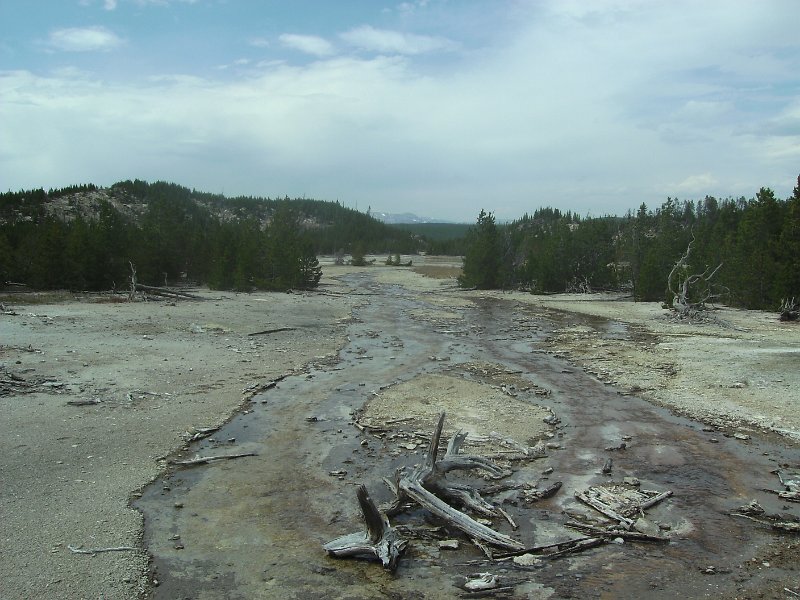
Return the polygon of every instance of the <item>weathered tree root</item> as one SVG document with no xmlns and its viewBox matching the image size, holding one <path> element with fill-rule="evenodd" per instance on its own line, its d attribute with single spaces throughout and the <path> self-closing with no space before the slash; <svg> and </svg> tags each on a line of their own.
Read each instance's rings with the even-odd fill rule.
<svg viewBox="0 0 800 600">
<path fill-rule="evenodd" d="M 330 555 L 338 558 L 343 557 L 357 557 L 376 558 L 382 562 L 384 568 L 393 572 L 395 571 L 400 557 L 408 542 L 399 535 L 396 529 L 392 528 L 386 515 L 379 510 L 369 495 L 364 485 L 360 485 L 357 491 L 357 496 L 367 531 L 345 535 L 323 545 L 323 549 Z"/>
<path fill-rule="evenodd" d="M 487 516 L 504 516 L 502 512 L 486 501 L 474 490 L 463 485 L 448 483 L 445 475 L 452 470 L 482 469 L 497 478 L 510 474 L 486 458 L 460 454 L 460 447 L 467 436 L 459 430 L 450 441 L 444 457 L 438 461 L 438 448 L 446 413 L 441 413 L 431 439 L 425 459 L 409 476 L 401 477 L 396 473 L 394 481 L 384 479 L 395 494 L 396 500 L 385 512 L 390 515 L 398 514 L 406 502 L 411 499 L 455 527 L 463 531 L 470 537 L 510 550 L 520 550 L 524 547 L 521 543 L 474 520 L 464 513 L 447 504 L 444 499 L 454 501 L 465 507 Z"/>
</svg>

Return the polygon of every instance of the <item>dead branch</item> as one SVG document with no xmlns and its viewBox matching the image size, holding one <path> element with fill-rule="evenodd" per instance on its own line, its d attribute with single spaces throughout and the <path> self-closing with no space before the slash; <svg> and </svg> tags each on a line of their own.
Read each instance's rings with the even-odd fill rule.
<svg viewBox="0 0 800 600">
<path fill-rule="evenodd" d="M 133 547 L 123 546 L 116 547 L 98 548 L 84 549 L 79 546 L 68 545 L 67 548 L 69 551 L 75 554 L 86 554 L 93 555 L 98 553 L 122 551 L 136 551 L 137 549 Z"/>
<path fill-rule="evenodd" d="M 281 332 L 288 331 L 293 331 L 297 329 L 293 327 L 278 327 L 280 328 L 269 329 L 261 331 L 253 332 L 246 335 L 250 336 L 265 335 Z"/>
<path fill-rule="evenodd" d="M 578 499 L 607 517 L 613 520 L 617 521 L 627 529 L 633 528 L 634 521 L 621 515 L 615 511 L 609 506 L 594 497 L 589 496 L 586 492 L 576 491 L 574 495 L 576 499 Z"/>
<path fill-rule="evenodd" d="M 530 554 L 547 558 L 557 558 L 569 554 L 575 553 L 607 543 L 607 539 L 596 537 L 583 537 L 552 544 L 521 549 L 510 552 L 496 554 L 494 558 L 499 559 L 509 558 L 519 556 L 526 554 Z"/>
<path fill-rule="evenodd" d="M 370 557 L 379 559 L 385 568 L 393 572 L 407 544 L 407 540 L 401 538 L 396 529 L 392 528 L 386 515 L 380 511 L 369 496 L 365 486 L 361 484 L 357 491 L 357 496 L 367 531 L 345 535 L 323 545 L 323 549 L 330 555 L 336 557 Z"/>
<path fill-rule="evenodd" d="M 586 491 L 575 491 L 575 497 L 607 517 L 618 522 L 626 529 L 631 529 L 635 522 L 635 516 L 672 495 L 672 491 L 659 492 L 646 490 L 632 489 L 626 485 L 611 484 L 607 485 L 590 486 Z"/>
<path fill-rule="evenodd" d="M 584 523 L 576 522 L 567 522 L 564 526 L 581 531 L 595 537 L 618 538 L 635 541 L 648 541 L 664 543 L 669 541 L 669 538 L 647 534 L 636 531 L 622 531 L 618 529 L 605 529 Z"/>
<path fill-rule="evenodd" d="M 256 456 L 256 453 L 252 452 L 248 452 L 246 453 L 242 453 L 222 455 L 202 457 L 199 456 L 189 460 L 175 461 L 169 461 L 173 464 L 183 466 L 191 466 L 203 464 L 208 464 L 215 461 L 236 459 L 243 457 Z"/>
<path fill-rule="evenodd" d="M 760 519 L 746 514 L 738 513 L 729 513 L 733 516 L 743 518 L 765 525 L 769 526 L 773 529 L 790 533 L 796 533 L 800 534 L 800 523 L 780 521 L 778 520 L 770 520 Z"/>
</svg>

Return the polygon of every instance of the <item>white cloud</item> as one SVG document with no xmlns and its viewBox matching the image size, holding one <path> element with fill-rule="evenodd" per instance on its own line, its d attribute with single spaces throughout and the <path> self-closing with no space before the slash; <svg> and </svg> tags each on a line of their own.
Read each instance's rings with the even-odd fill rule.
<svg viewBox="0 0 800 600">
<path fill-rule="evenodd" d="M 187 77 L 179 72 L 142 83 L 127 75 L 114 83 L 68 70 L 45 78 L 28 72 L 0 74 L 0 179 L 11 187 L 54 187 L 90 181 L 103 185 L 125 178 L 163 179 L 210 191 L 224 188 L 228 194 L 309 196 L 388 210 L 472 221 L 482 207 L 503 220 L 548 205 L 596 215 L 661 204 L 666 197 L 749 196 L 767 185 L 785 198 L 795 183 L 800 156 L 800 107 L 796 99 L 800 54 L 792 22 L 773 0 L 767 10 L 746 2 L 731 11 L 729 2 L 598 2 L 518 2 L 504 27 L 485 32 L 480 48 L 437 56 L 434 67 L 407 55 L 450 49 L 444 38 L 417 36 L 365 26 L 349 30 L 338 40 L 380 55 L 343 55 L 324 37 L 287 34 L 274 42 L 317 57 L 306 64 L 288 64 L 278 53 L 254 51 L 251 63 L 226 59 L 231 68 L 216 80 Z M 265 47 L 268 41 L 250 40 L 252 46 Z"/>
<path fill-rule="evenodd" d="M 321 57 L 329 56 L 335 53 L 333 45 L 323 38 L 318 36 L 293 34 L 282 34 L 279 38 L 280 42 L 285 46 L 314 56 Z"/>
<path fill-rule="evenodd" d="M 364 50 L 387 54 L 417 55 L 442 50 L 452 50 L 458 47 L 455 43 L 445 38 L 419 35 L 374 28 L 368 25 L 364 25 L 340 34 L 341 39 L 351 45 Z"/>
<path fill-rule="evenodd" d="M 713 195 L 719 186 L 719 181 L 710 173 L 709 172 L 698 174 L 688 176 L 680 182 L 674 185 L 675 189 L 685 194 L 695 197 L 702 195 L 709 194 Z"/>
<path fill-rule="evenodd" d="M 268 47 L 272 44 L 266 38 L 258 37 L 254 37 L 249 40 L 248 43 L 251 46 L 261 48 Z"/>
<path fill-rule="evenodd" d="M 116 9 L 117 7 L 117 0 L 104 0 L 104 9 L 108 11 L 112 11 Z"/>
<path fill-rule="evenodd" d="M 48 41 L 51 48 L 64 51 L 75 52 L 109 51 L 121 45 L 124 41 L 111 31 L 103 27 L 87 27 L 85 28 L 68 28 L 56 30 L 51 33 Z"/>
</svg>

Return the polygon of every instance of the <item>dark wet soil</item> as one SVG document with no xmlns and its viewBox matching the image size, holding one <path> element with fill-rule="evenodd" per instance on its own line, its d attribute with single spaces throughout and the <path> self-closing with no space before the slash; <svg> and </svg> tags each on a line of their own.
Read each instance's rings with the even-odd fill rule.
<svg viewBox="0 0 800 600">
<path fill-rule="evenodd" d="M 556 323 L 513 303 L 486 300 L 464 309 L 464 321 L 434 324 L 409 317 L 425 303 L 397 287 L 377 286 L 368 275 L 353 275 L 350 282 L 375 293 L 356 313 L 339 362 L 288 378 L 259 397 L 212 438 L 193 444 L 190 456 L 254 451 L 257 456 L 172 471 L 151 485 L 136 504 L 146 517 L 145 542 L 153 557 L 154 598 L 459 598 L 458 584 L 470 573 L 491 571 L 513 588 L 510 598 L 787 598 L 799 583 L 798 538 L 777 534 L 758 524 L 729 516 L 731 511 L 755 499 L 769 512 L 797 516 L 799 511 L 761 489 L 779 487 L 772 469 L 800 467 L 797 450 L 759 439 L 735 440 L 613 389 L 543 350 L 545 335 Z M 572 497 L 575 491 L 628 476 L 637 477 L 645 490 L 673 490 L 673 496 L 646 512 L 649 520 L 662 524 L 671 542 L 609 544 L 571 556 L 526 567 L 490 561 L 455 530 L 444 535 L 462 541 L 458 550 L 439 550 L 437 539 L 413 539 L 395 575 L 386 574 L 377 563 L 327 558 L 320 544 L 359 529 L 354 486 L 363 482 L 378 502 L 389 500 L 389 491 L 380 481 L 399 465 L 421 460 L 419 454 L 390 455 L 394 442 L 361 432 L 352 425 L 353 417 L 373 393 L 392 383 L 410 381 L 422 374 L 449 371 L 468 361 L 499 364 L 552 394 L 529 399 L 552 408 L 561 420 L 552 439 L 562 447 L 550 451 L 547 459 L 517 464 L 513 479 L 564 483 L 556 497 L 531 505 L 513 501 L 503 505 L 521 527 L 515 532 L 502 522 L 494 526 L 531 546 L 559 542 L 579 536 L 563 526 L 571 512 L 599 517 Z M 398 520 L 414 527 L 439 525 L 420 509 Z M 616 337 L 627 335 L 623 326 L 600 324 Z M 600 472 L 608 457 L 614 458 L 611 476 Z M 431 356 L 450 356 L 446 364 L 431 360 Z M 607 450 L 625 439 L 625 450 Z"/>
</svg>

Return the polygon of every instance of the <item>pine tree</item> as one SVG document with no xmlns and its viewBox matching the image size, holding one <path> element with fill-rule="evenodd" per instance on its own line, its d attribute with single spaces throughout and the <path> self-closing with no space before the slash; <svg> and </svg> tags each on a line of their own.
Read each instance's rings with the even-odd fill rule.
<svg viewBox="0 0 800 600">
<path fill-rule="evenodd" d="M 468 231 L 467 238 L 467 249 L 464 259 L 463 271 L 457 282 L 462 287 L 474 287 L 478 289 L 494 289 L 500 286 L 501 256 L 500 237 L 493 214 L 481 210 L 475 226 Z"/>
</svg>

